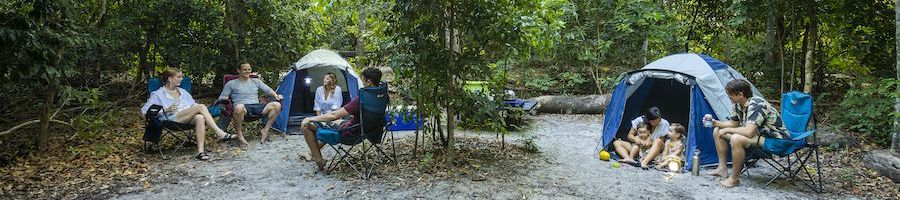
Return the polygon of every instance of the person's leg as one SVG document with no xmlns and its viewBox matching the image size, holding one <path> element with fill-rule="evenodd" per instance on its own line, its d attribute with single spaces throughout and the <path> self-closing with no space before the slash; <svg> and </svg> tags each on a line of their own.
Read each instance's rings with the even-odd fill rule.
<svg viewBox="0 0 900 200">
<path fill-rule="evenodd" d="M 303 130 L 303 134 L 306 142 L 310 150 L 310 155 L 316 163 L 318 168 L 320 171 L 324 169 L 324 165 L 325 163 L 324 159 L 321 154 L 321 149 L 319 144 L 315 136 L 317 127 L 312 124 L 307 124 Z"/>
<path fill-rule="evenodd" d="M 714 128 L 713 135 L 717 153 L 718 157 L 718 164 L 717 168 L 707 174 L 710 175 L 723 177 L 727 177 L 727 159 L 728 147 L 726 141 L 726 136 L 721 133 L 718 128 Z"/>
<path fill-rule="evenodd" d="M 234 107 L 232 115 L 232 124 L 235 128 L 235 131 L 237 135 L 241 146 L 244 147 L 248 146 L 249 144 L 246 140 L 243 135 L 243 129 L 242 124 L 244 120 L 247 110 L 244 104 L 235 104 Z"/>
<path fill-rule="evenodd" d="M 629 152 L 632 159 L 636 158 L 639 154 L 640 150 L 640 145 L 636 144 L 632 144 L 630 149 Z"/>
<path fill-rule="evenodd" d="M 658 138 L 656 138 L 651 146 L 650 150 L 648 152 L 646 157 L 642 158 L 640 164 L 642 168 L 647 168 L 649 163 L 659 155 L 663 150 L 665 145 L 664 144 L 665 140 Z"/>
<path fill-rule="evenodd" d="M 665 158 L 667 159 L 664 159 L 656 165 L 656 168 L 661 170 L 666 169 L 668 164 L 671 160 L 670 158 Z"/>
<path fill-rule="evenodd" d="M 625 141 L 621 140 L 617 140 L 613 142 L 613 143 L 615 151 L 622 159 L 620 160 L 623 162 L 634 162 L 633 157 L 629 156 L 631 155 L 629 151 L 630 150 L 632 145 L 629 143 Z"/>
<path fill-rule="evenodd" d="M 204 148 L 205 146 L 205 136 L 206 126 L 205 121 L 206 121 L 204 116 L 200 114 L 196 114 L 193 119 L 193 123 L 195 126 L 195 134 L 197 146 L 197 152 L 198 154 L 206 152 Z"/>
<path fill-rule="evenodd" d="M 745 136 L 737 134 L 731 136 L 730 140 L 732 156 L 732 162 L 733 170 L 730 177 L 720 182 L 724 187 L 728 188 L 740 185 L 740 174 L 743 168 L 744 161 L 745 157 L 745 148 L 749 147 L 750 139 Z"/>
<path fill-rule="evenodd" d="M 263 115 L 267 115 L 268 120 L 264 126 L 260 131 L 261 137 L 260 142 L 264 144 L 267 140 L 267 135 L 275 120 L 279 114 L 281 110 L 281 104 L 278 102 L 271 102 L 266 105 L 261 114 Z"/>
<path fill-rule="evenodd" d="M 201 104 L 196 104 L 196 105 L 177 113 L 175 121 L 181 123 L 190 123 L 197 114 L 202 115 L 207 126 L 213 129 L 216 134 L 218 138 L 223 138 L 228 134 L 216 125 L 214 119 L 208 111 L 205 105 Z"/>
</svg>

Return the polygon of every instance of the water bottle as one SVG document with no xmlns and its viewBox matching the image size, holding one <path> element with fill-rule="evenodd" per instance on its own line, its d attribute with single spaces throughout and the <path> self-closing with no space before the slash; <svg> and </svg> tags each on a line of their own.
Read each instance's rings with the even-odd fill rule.
<svg viewBox="0 0 900 200">
<path fill-rule="evenodd" d="M 703 118 L 702 120 L 703 126 L 711 128 L 712 126 L 713 128 L 712 120 L 713 122 L 713 116 L 710 114 L 706 114 Z"/>
<path fill-rule="evenodd" d="M 695 176 L 699 176 L 699 153 L 700 153 L 699 149 L 695 149 L 694 152 L 692 159 L 692 175 Z"/>
</svg>

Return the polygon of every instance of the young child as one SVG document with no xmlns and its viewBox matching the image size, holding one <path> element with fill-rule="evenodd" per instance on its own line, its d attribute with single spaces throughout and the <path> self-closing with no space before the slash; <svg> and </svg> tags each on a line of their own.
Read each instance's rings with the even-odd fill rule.
<svg viewBox="0 0 900 200">
<path fill-rule="evenodd" d="M 683 140 L 685 131 L 685 128 L 681 125 L 677 123 L 673 123 L 669 128 L 668 137 L 670 138 L 666 141 L 665 146 L 663 153 L 661 156 L 662 160 L 657 167 L 658 169 L 663 170 L 667 169 L 672 172 L 680 172 L 683 166 L 684 160 L 683 154 L 684 148 Z"/>
<path fill-rule="evenodd" d="M 615 151 L 623 158 L 619 162 L 631 164 L 635 164 L 637 163 L 634 159 L 638 157 L 639 155 L 643 156 L 650 147 L 652 143 L 650 136 L 649 124 L 644 123 L 639 123 L 636 129 L 637 131 L 637 137 L 638 141 L 632 142 L 625 141 L 621 140 L 614 143 Z"/>
</svg>

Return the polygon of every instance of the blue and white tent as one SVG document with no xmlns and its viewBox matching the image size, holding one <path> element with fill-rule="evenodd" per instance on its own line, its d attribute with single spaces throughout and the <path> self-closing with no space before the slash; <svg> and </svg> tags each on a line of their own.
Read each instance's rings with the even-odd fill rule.
<svg viewBox="0 0 900 200">
<path fill-rule="evenodd" d="M 691 159 L 694 149 L 700 149 L 700 165 L 716 164 L 718 160 L 712 135 L 713 128 L 704 127 L 701 122 L 704 114 L 711 114 L 717 119 L 725 119 L 730 115 L 733 105 L 725 91 L 725 85 L 733 79 L 747 79 L 726 64 L 708 56 L 700 54 L 687 53 L 668 56 L 650 63 L 641 69 L 624 74 L 615 88 L 607 107 L 602 130 L 602 137 L 597 150 L 612 149 L 611 143 L 617 138 L 625 138 L 631 127 L 630 121 L 641 115 L 642 111 L 653 106 L 660 108 L 663 118 L 672 123 L 680 123 L 688 129 L 685 152 L 687 159 L 685 166 L 691 166 Z M 754 95 L 760 95 L 757 89 L 753 87 Z"/>
<path fill-rule="evenodd" d="M 358 91 L 362 86 L 362 82 L 357 73 L 346 60 L 337 53 L 330 50 L 320 49 L 312 51 L 290 66 L 290 70 L 282 80 L 276 92 L 284 97 L 282 101 L 282 109 L 274 124 L 276 129 L 286 133 L 288 124 L 299 123 L 303 117 L 316 115 L 313 109 L 313 105 L 316 89 L 323 84 L 323 77 L 328 73 L 333 73 L 337 78 L 337 85 L 342 88 L 343 104 L 345 104 L 358 95 Z"/>
</svg>

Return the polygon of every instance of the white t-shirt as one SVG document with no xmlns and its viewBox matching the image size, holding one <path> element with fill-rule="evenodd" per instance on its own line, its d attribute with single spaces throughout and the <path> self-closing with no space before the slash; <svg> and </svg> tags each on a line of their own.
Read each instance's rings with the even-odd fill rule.
<svg viewBox="0 0 900 200">
<path fill-rule="evenodd" d="M 654 130 L 651 130 L 651 138 L 654 139 L 658 138 L 667 134 L 668 134 L 668 131 L 670 123 L 666 120 L 661 118 L 661 121 L 657 127 L 656 126 Z M 636 128 L 637 127 L 639 123 L 644 123 L 644 117 L 640 116 L 631 121 L 632 127 L 632 128 Z"/>
</svg>

